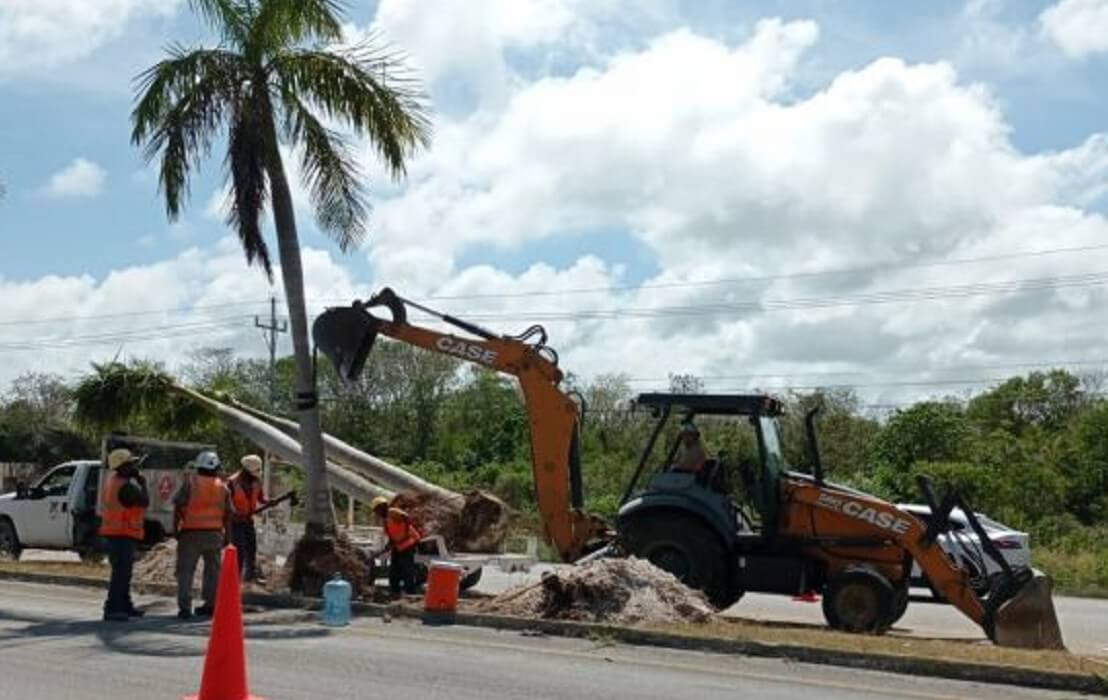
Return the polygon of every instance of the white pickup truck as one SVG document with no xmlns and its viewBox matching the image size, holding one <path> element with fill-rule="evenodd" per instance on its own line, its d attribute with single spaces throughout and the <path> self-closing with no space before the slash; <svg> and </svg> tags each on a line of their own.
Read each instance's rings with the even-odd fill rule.
<svg viewBox="0 0 1108 700">
<path fill-rule="evenodd" d="M 148 456 L 142 467 L 150 497 L 150 505 L 146 512 L 146 547 L 152 546 L 174 532 L 173 498 L 185 478 L 187 464 L 201 451 L 215 449 L 211 445 L 167 442 L 112 433 L 102 441 L 102 461 L 72 461 L 55 466 L 31 486 L 20 486 L 16 492 L 0 495 L 0 559 L 18 559 L 24 549 L 68 550 L 77 552 L 84 561 L 102 559 L 102 544 L 96 533 L 99 526 L 99 492 L 108 470 L 103 467 L 103 459 L 113 448 L 124 447 Z"/>
</svg>

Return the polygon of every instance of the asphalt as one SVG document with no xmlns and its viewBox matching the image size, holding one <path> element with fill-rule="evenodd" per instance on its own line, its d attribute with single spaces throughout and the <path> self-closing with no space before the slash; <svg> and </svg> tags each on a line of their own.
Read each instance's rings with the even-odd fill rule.
<svg viewBox="0 0 1108 700">
<path fill-rule="evenodd" d="M 321 626 L 310 613 L 247 613 L 247 651 L 252 692 L 270 700 L 391 697 L 499 699 L 589 697 L 620 699 L 758 697 L 772 700 L 818 697 L 828 700 L 875 698 L 931 700 L 965 698 L 977 700 L 1074 697 L 1064 694 L 800 664 L 792 662 L 614 645 L 596 641 L 538 637 L 466 627 L 426 627 L 414 622 L 357 619 L 352 626 L 336 630 Z M 204 623 L 181 623 L 173 617 L 171 600 L 140 597 L 139 605 L 148 609 L 147 618 L 131 623 L 105 623 L 98 621 L 101 594 L 93 590 L 0 581 L 0 686 L 3 697 L 42 700 L 70 697 L 128 700 L 181 697 L 198 689 L 209 627 Z"/>
<path fill-rule="evenodd" d="M 1108 657 L 1108 600 L 1055 596 L 1054 601 L 1067 648 L 1074 653 L 1090 656 Z M 897 635 L 944 639 L 969 639 L 985 641 L 986 637 L 981 629 L 952 606 L 935 601 L 925 589 L 914 590 L 906 614 L 890 634 Z M 783 595 L 748 594 L 725 612 L 726 616 L 760 621 L 783 622 L 825 626 L 821 605 L 817 602 L 800 602 Z M 529 572 L 507 574 L 491 568 L 486 569 L 476 590 L 491 594 L 499 593 L 511 587 L 538 580 L 543 571 L 555 570 L 560 565 L 539 565 Z"/>
</svg>

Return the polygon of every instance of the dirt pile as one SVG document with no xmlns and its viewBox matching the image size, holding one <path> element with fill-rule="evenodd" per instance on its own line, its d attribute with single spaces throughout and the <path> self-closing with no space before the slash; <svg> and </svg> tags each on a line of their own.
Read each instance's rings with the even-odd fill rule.
<svg viewBox="0 0 1108 700">
<path fill-rule="evenodd" d="M 545 575 L 541 582 L 511 589 L 481 606 L 487 612 L 525 617 L 630 624 L 642 622 L 707 622 L 715 612 L 702 593 L 687 587 L 670 574 L 655 567 L 647 561 L 633 557 L 624 559 L 600 559 L 585 565 Z"/>
<path fill-rule="evenodd" d="M 489 493 L 475 490 L 460 495 L 456 498 L 443 499 L 430 494 L 406 492 L 396 496 L 392 504 L 408 512 L 426 535 L 442 535 L 451 550 L 461 552 L 498 552 L 508 534 L 511 514 L 509 507 L 503 501 Z"/>
<path fill-rule="evenodd" d="M 156 545 L 143 555 L 135 564 L 133 577 L 136 582 L 147 584 L 161 584 L 176 585 L 177 542 L 173 539 L 168 539 Z M 265 577 L 275 572 L 277 568 L 273 558 L 259 554 L 257 558 L 258 575 Z M 202 560 L 197 566 L 194 576 L 193 586 L 197 588 L 201 587 L 203 566 Z"/>
<path fill-rule="evenodd" d="M 323 540 L 301 538 L 287 560 L 282 575 L 275 577 L 275 583 L 283 584 L 287 581 L 288 590 L 308 596 L 321 596 L 323 585 L 338 571 L 351 586 L 353 596 L 358 597 L 371 591 L 372 583 L 369 579 L 369 556 L 359 549 L 344 535 Z"/>
</svg>

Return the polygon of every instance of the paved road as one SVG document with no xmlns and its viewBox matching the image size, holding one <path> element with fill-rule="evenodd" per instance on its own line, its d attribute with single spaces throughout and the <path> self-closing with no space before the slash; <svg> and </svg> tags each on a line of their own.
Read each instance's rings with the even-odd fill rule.
<svg viewBox="0 0 1108 700">
<path fill-rule="evenodd" d="M 597 644 L 583 640 L 526 637 L 519 634 L 461 627 L 425 628 L 416 623 L 358 619 L 352 627 L 333 632 L 296 613 L 247 614 L 249 663 L 252 691 L 270 700 L 385 697 L 501 700 L 527 698 L 601 697 L 622 700 L 756 697 L 768 700 L 819 697 L 823 700 L 880 698 L 913 700 L 1063 698 L 1061 694 L 824 667 L 779 661 Z M 179 697 L 198 688 L 208 627 L 202 623 L 179 623 L 169 600 L 139 599 L 149 614 L 143 621 L 124 624 L 100 623 L 96 618 L 102 595 L 92 590 L 0 582 L 0 680 L 3 696 L 28 700 L 51 700 L 68 697 L 131 700 Z"/>
<path fill-rule="evenodd" d="M 1054 601 L 1067 647 L 1073 652 L 1087 655 L 1108 656 L 1108 600 L 1083 598 L 1055 597 Z M 953 607 L 933 601 L 926 590 L 915 591 L 907 612 L 892 633 L 924 637 L 970 639 L 985 639 L 982 630 Z M 725 615 L 747 619 L 780 621 L 825 626 L 821 604 L 797 602 L 788 597 L 762 594 L 749 594 L 727 611 Z M 538 579 L 543 571 L 555 569 L 557 565 L 542 565 L 527 573 L 506 574 L 493 569 L 486 569 L 477 590 L 488 593 L 497 593 L 510 587 Z"/>
</svg>

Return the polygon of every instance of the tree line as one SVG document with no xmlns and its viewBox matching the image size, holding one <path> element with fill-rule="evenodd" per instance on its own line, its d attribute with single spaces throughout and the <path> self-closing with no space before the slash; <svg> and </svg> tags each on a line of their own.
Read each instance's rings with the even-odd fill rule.
<svg viewBox="0 0 1108 700">
<path fill-rule="evenodd" d="M 856 393 L 842 389 L 784 394 L 786 414 L 782 420 L 784 447 L 790 467 L 804 472 L 812 468 L 803 430 L 803 414 L 814 405 L 822 406 L 818 425 L 822 459 L 827 478 L 896 502 L 920 502 L 915 477 L 925 473 L 942 486 L 957 486 L 977 510 L 1032 534 L 1038 561 L 1051 563 L 1063 587 L 1091 591 L 1108 586 L 1108 444 L 1108 399 L 1099 391 L 1100 379 L 1057 369 L 1012 377 L 970 396 L 922 400 L 881 414 L 864 406 Z M 346 388 L 327 367 L 319 370 L 323 423 L 328 432 L 444 486 L 458 490 L 481 488 L 495 492 L 535 523 L 527 418 L 519 391 L 511 379 L 398 344 L 381 343 L 357 384 Z M 654 424 L 648 413 L 630 410 L 635 393 L 627 376 L 603 375 L 584 382 L 570 375 L 565 384 L 583 397 L 582 458 L 587 508 L 606 516 L 614 514 Z M 17 379 L 0 400 L 0 461 L 34 461 L 45 465 L 96 454 L 99 434 L 73 420 L 73 400 L 82 383 L 31 373 Z M 225 395 L 280 415 L 293 415 L 294 365 L 290 357 L 278 360 L 272 380 L 267 361 L 238 358 L 228 349 L 207 349 L 176 370 L 179 380 L 203 391 Z M 215 442 L 230 459 L 252 448 L 205 414 L 184 406 L 141 413 L 117 428 L 168 438 Z M 757 453 L 752 431 L 745 425 L 720 420 L 701 421 L 706 444 L 732 470 Z M 673 376 L 672 390 L 702 392 L 703 384 L 694 377 Z"/>
</svg>

